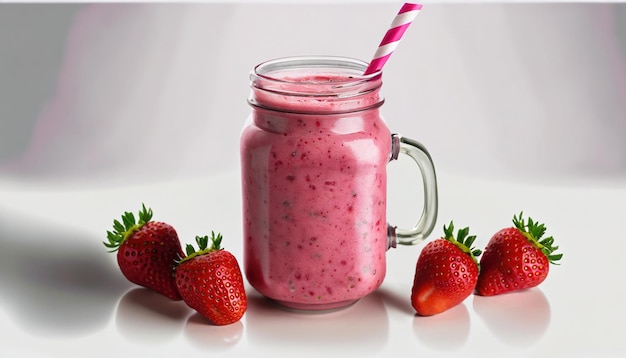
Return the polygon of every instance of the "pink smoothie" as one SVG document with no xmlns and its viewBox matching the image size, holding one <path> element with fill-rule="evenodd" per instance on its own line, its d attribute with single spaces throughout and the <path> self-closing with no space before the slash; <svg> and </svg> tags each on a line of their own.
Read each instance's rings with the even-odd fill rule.
<svg viewBox="0 0 626 358">
<path fill-rule="evenodd" d="M 391 144 L 389 130 L 379 115 L 379 107 L 382 102 L 377 89 L 350 99 L 285 95 L 253 89 L 251 100 L 253 108 L 249 121 L 241 136 L 244 237 L 244 269 L 248 281 L 260 293 L 287 306 L 300 309 L 330 309 L 348 305 L 378 288 L 385 277 L 385 255 L 387 248 L 386 196 L 386 169 Z M 291 73 L 281 88 L 286 91 L 309 82 L 317 89 L 319 83 L 337 84 L 349 79 L 334 74 L 300 77 Z"/>
</svg>

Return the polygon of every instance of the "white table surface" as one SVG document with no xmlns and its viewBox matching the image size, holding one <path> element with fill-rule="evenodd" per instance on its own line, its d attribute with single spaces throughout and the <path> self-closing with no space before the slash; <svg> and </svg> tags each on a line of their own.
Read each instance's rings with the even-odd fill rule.
<svg viewBox="0 0 626 358">
<path fill-rule="evenodd" d="M 124 210 L 136 211 L 142 201 L 153 208 L 156 220 L 169 221 L 178 231 L 183 242 L 191 242 L 195 234 L 218 230 L 225 236 L 224 245 L 242 260 L 239 172 L 227 171 L 210 176 L 139 185 L 35 185 L 4 178 L 0 183 L 0 284 L 0 352 L 2 356 L 73 356 L 83 352 L 90 356 L 113 356 L 128 352 L 159 357 L 220 353 L 219 356 L 391 356 L 483 355 L 488 356 L 619 356 L 626 353 L 626 320 L 623 253 L 626 247 L 621 226 L 626 215 L 626 181 L 564 181 L 552 184 L 525 184 L 466 177 L 439 171 L 440 209 L 436 233 L 452 218 L 458 226 L 469 226 L 478 237 L 476 244 L 483 247 L 492 233 L 509 224 L 513 214 L 523 209 L 527 215 L 546 223 L 549 234 L 554 236 L 564 255 L 561 266 L 553 266 L 547 280 L 535 289 L 490 298 L 471 296 L 460 305 L 444 313 L 427 318 L 414 315 L 409 299 L 415 262 L 423 245 L 400 247 L 388 252 L 388 274 L 380 289 L 346 310 L 324 314 L 298 314 L 275 307 L 248 287 L 249 307 L 241 322 L 225 327 L 210 326 L 182 302 L 173 302 L 127 282 L 117 268 L 114 255 L 107 254 L 102 242 L 111 222 Z M 414 173 L 403 164 L 390 166 L 389 218 L 410 221 L 409 211 L 417 199 L 402 193 L 395 183 Z"/>
<path fill-rule="evenodd" d="M 156 219 L 171 222 L 184 242 L 215 229 L 224 235 L 224 245 L 242 260 L 240 192 L 237 164 L 238 136 L 247 113 L 248 71 L 258 62 L 285 55 L 330 54 L 369 59 L 399 4 L 387 1 L 366 1 L 358 6 L 323 1 L 318 4 L 284 6 L 223 2 L 216 4 L 132 4 L 0 5 L 0 357 L 116 357 L 245 356 L 389 356 L 573 357 L 626 356 L 626 301 L 623 224 L 626 217 L 626 118 L 624 75 L 626 6 L 619 4 L 427 4 L 386 67 L 384 115 L 391 129 L 423 141 L 434 157 L 439 183 L 440 212 L 433 239 L 451 219 L 457 227 L 470 226 L 481 247 L 519 211 L 545 223 L 565 256 L 539 287 L 524 292 L 489 298 L 472 296 L 452 310 L 430 318 L 416 317 L 409 302 L 415 263 L 423 244 L 388 251 L 388 274 L 380 289 L 347 310 L 321 315 L 294 314 L 271 305 L 248 287 L 249 310 L 239 323 L 225 327 L 210 327 L 181 302 L 170 302 L 125 280 L 102 242 L 113 220 L 127 210 L 137 212 L 142 201 L 153 208 Z M 420 196 L 407 189 L 404 175 L 416 180 L 412 166 L 390 163 L 388 219 L 395 225 L 411 225 Z"/>
</svg>

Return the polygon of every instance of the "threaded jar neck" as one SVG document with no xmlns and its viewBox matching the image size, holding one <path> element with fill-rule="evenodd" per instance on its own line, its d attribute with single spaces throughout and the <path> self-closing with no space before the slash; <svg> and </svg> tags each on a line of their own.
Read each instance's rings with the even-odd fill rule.
<svg viewBox="0 0 626 358">
<path fill-rule="evenodd" d="M 250 72 L 250 83 L 251 91 L 248 101 L 251 106 L 284 112 L 312 114 L 317 113 L 344 113 L 364 110 L 379 107 L 385 101 L 380 93 L 382 82 L 382 73 L 378 72 L 365 76 L 363 74 L 368 64 L 359 60 L 343 57 L 311 56 L 309 57 L 292 57 L 275 59 L 259 64 Z"/>
</svg>

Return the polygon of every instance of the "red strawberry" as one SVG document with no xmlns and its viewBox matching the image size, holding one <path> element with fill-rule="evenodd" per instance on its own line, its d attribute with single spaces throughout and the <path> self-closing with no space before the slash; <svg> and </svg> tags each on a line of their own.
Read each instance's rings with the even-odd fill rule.
<svg viewBox="0 0 626 358">
<path fill-rule="evenodd" d="M 550 263 L 555 264 L 562 258 L 562 254 L 553 254 L 559 246 L 552 246 L 555 240 L 551 237 L 541 239 L 546 230 L 545 225 L 533 221 L 529 216 L 527 224 L 520 213 L 519 217 L 513 216 L 514 227 L 506 228 L 499 231 L 491 238 L 480 261 L 481 269 L 476 289 L 478 294 L 485 296 L 490 296 L 537 286 L 545 280 L 549 272 Z"/>
<path fill-rule="evenodd" d="M 451 221 L 448 227 L 444 226 L 445 237 L 437 239 L 427 244 L 421 252 L 417 262 L 411 299 L 413 307 L 419 315 L 426 316 L 437 314 L 447 310 L 461 303 L 474 291 L 478 275 L 479 269 L 476 257 L 480 255 L 481 251 L 471 247 L 476 237 L 468 236 L 469 228 L 460 229 L 455 240 L 454 235 L 454 227 Z"/>
<path fill-rule="evenodd" d="M 220 248 L 222 237 L 220 233 L 216 236 L 212 231 L 211 246 L 208 246 L 208 236 L 195 238 L 200 251 L 195 251 L 192 245 L 186 245 L 187 256 L 181 260 L 175 270 L 176 284 L 185 303 L 216 325 L 226 325 L 239 321 L 247 309 L 247 301 L 242 274 L 236 258 L 229 252 Z"/>
<path fill-rule="evenodd" d="M 109 248 L 111 252 L 117 252 L 117 261 L 123 275 L 130 281 L 136 284 L 153 290 L 173 300 L 180 300 L 181 298 L 176 288 L 173 271 L 176 261 L 184 255 L 177 233 L 172 226 L 165 223 L 152 221 L 153 209 L 147 209 L 142 203 L 142 210 L 138 212 L 139 220 L 136 224 L 134 214 L 126 212 L 121 216 L 123 224 L 114 219 L 114 230 L 107 232 L 108 242 L 104 242 L 105 246 Z"/>
</svg>

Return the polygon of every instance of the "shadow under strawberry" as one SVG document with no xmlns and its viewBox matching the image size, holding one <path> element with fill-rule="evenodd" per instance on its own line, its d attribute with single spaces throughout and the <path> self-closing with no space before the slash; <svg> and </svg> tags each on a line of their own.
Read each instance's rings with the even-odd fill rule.
<svg viewBox="0 0 626 358">
<path fill-rule="evenodd" d="M 14 213 L 0 206 L 0 302 L 14 320 L 16 326 L 33 335 L 49 337 L 69 337 L 84 336 L 101 329 L 109 322 L 115 306 L 121 294 L 132 286 L 119 275 L 114 263 L 102 253 L 100 238 L 73 228 L 39 220 Z"/>
<path fill-rule="evenodd" d="M 179 336 L 182 331 L 186 321 L 193 311 L 181 301 L 175 301 L 147 288 L 139 287 L 132 289 L 122 296 L 117 307 L 115 318 L 116 327 L 121 336 L 128 340 L 138 344 L 151 345 L 159 345 L 164 344 Z"/>
<path fill-rule="evenodd" d="M 224 351 L 231 349 L 239 342 L 243 333 L 243 325 L 241 321 L 236 322 L 225 326 L 216 326 L 200 314 L 196 312 L 188 317 L 184 330 L 184 336 L 197 347 L 201 349 L 205 349 L 211 352 Z"/>
<path fill-rule="evenodd" d="M 416 314 L 413 323 L 413 330 L 416 338 L 424 345 L 439 351 L 455 351 L 460 349 L 465 345 L 468 340 L 470 329 L 470 318 L 469 313 L 464 303 L 461 303 L 444 312 L 431 316 L 420 316 Z"/>
<path fill-rule="evenodd" d="M 473 302 L 473 309 L 496 338 L 512 347 L 527 348 L 538 342 L 547 333 L 551 318 L 551 311 L 549 302 L 539 287 L 530 289 L 488 297 L 474 295 Z"/>
</svg>

